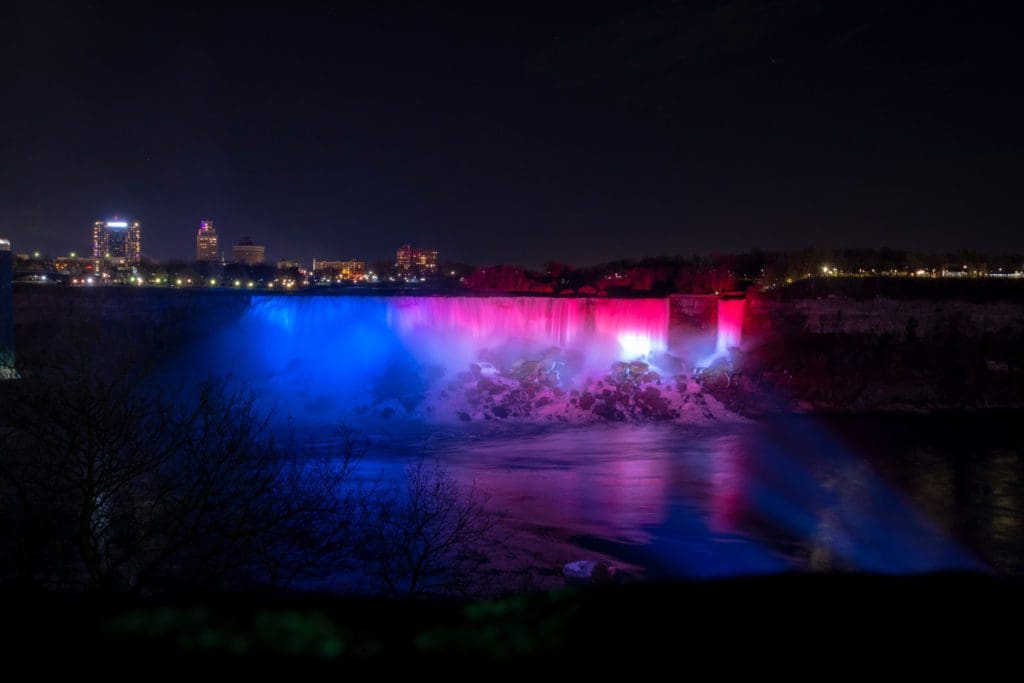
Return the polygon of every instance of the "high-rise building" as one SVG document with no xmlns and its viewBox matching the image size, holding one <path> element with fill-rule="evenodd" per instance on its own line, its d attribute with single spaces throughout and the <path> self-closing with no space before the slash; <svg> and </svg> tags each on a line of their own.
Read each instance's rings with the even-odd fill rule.
<svg viewBox="0 0 1024 683">
<path fill-rule="evenodd" d="M 211 220 L 202 220 L 200 226 L 196 239 L 196 260 L 201 261 L 212 262 L 217 261 L 218 243 L 218 236 Z"/>
<path fill-rule="evenodd" d="M 410 270 L 412 269 L 436 271 L 438 259 L 438 251 L 433 249 L 414 248 L 408 243 L 399 247 L 396 253 L 396 268 L 403 270 Z"/>
<path fill-rule="evenodd" d="M 396 253 L 396 268 L 404 270 L 410 269 L 412 264 L 412 249 L 411 244 L 407 243 L 399 247 Z"/>
<path fill-rule="evenodd" d="M 12 287 L 13 267 L 13 256 L 10 243 L 7 239 L 0 239 L 0 380 L 17 378 L 14 368 L 14 340 Z"/>
<path fill-rule="evenodd" d="M 141 255 L 141 236 L 140 223 L 136 221 L 127 221 L 116 219 L 108 221 L 95 221 L 93 228 L 93 258 L 98 259 L 107 259 L 129 265 L 135 265 L 139 263 Z"/>
<path fill-rule="evenodd" d="M 353 259 L 349 260 L 313 260 L 313 274 L 326 275 L 354 281 L 363 278 L 365 271 L 365 262 L 360 260 Z"/>
<path fill-rule="evenodd" d="M 436 270 L 438 262 L 438 251 L 433 249 L 413 249 L 412 259 L 414 267 L 433 271 Z"/>
<path fill-rule="evenodd" d="M 265 247 L 261 245 L 255 245 L 251 239 L 246 236 L 233 247 L 233 262 L 251 265 L 262 265 L 265 261 Z"/>
</svg>

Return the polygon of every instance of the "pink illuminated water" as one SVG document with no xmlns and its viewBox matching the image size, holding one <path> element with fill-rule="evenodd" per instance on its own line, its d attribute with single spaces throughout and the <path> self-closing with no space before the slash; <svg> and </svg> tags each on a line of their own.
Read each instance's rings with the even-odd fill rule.
<svg viewBox="0 0 1024 683">
<path fill-rule="evenodd" d="M 746 305 L 746 299 L 720 299 L 718 307 L 718 313 L 716 355 L 727 353 L 729 349 L 739 347 L 742 341 L 742 331 Z"/>
<path fill-rule="evenodd" d="M 662 351 L 677 356 L 674 367 L 692 367 L 699 355 L 723 353 L 740 342 L 744 304 L 743 300 L 721 300 L 717 346 L 709 339 L 693 337 L 687 350 L 669 348 L 670 308 L 669 299 L 560 298 L 548 297 L 365 297 L 254 295 L 245 315 L 191 361 L 192 370 L 223 372 L 247 381 L 282 413 L 297 418 L 336 420 L 353 410 L 414 415 L 450 413 L 436 401 L 451 403 L 450 384 L 481 363 L 492 365 L 488 371 L 510 377 L 521 367 L 544 367 L 545 380 L 561 390 L 577 389 L 607 376 L 615 362 L 645 360 L 661 373 Z"/>
<path fill-rule="evenodd" d="M 907 460 L 908 440 L 915 444 L 922 434 L 906 432 L 907 425 L 867 419 L 853 423 L 837 422 L 835 433 L 813 420 L 781 419 L 707 431 L 665 424 L 567 426 L 430 434 L 427 451 L 464 485 L 487 495 L 490 505 L 515 532 L 517 560 L 531 567 L 556 568 L 577 559 L 600 559 L 654 578 L 709 577 L 792 571 L 865 571 L 895 573 L 982 569 L 984 564 L 951 533 L 958 515 L 1009 519 L 986 499 L 978 497 L 976 509 L 932 469 L 955 470 L 968 481 L 1009 476 L 1012 501 L 1020 497 L 1022 479 L 1006 468 L 1017 465 L 994 455 L 1006 442 L 986 453 L 977 472 L 952 467 L 965 442 L 952 427 L 931 438 L 946 451 L 930 453 L 927 464 Z M 367 477 L 401 478 L 403 464 L 424 453 L 424 435 L 417 433 L 404 439 L 392 432 L 375 443 L 366 467 Z M 1021 572 L 1021 537 L 991 525 L 972 527 L 972 543 L 985 550 L 1009 572 Z M 854 448 L 863 435 L 879 432 L 870 438 L 872 458 L 882 457 L 898 474 L 896 486 Z M 908 423 L 928 433 L 935 425 Z M 927 510 L 944 511 L 937 521 Z"/>
<path fill-rule="evenodd" d="M 388 320 L 393 329 L 415 354 L 424 353 L 430 359 L 459 356 L 468 362 L 475 360 L 482 348 L 495 349 L 513 345 L 523 352 L 536 352 L 548 346 L 580 352 L 596 366 L 605 366 L 614 360 L 633 360 L 651 352 L 666 350 L 669 324 L 668 300 L 662 299 L 564 299 L 529 297 L 436 297 L 399 297 L 388 301 Z"/>
</svg>

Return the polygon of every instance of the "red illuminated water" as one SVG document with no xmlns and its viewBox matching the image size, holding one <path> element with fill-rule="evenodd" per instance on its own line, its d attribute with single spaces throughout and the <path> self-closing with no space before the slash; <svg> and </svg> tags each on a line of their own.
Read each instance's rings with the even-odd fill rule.
<svg viewBox="0 0 1024 683">
<path fill-rule="evenodd" d="M 729 349 L 740 347 L 742 340 L 742 331 L 746 305 L 746 299 L 720 299 L 718 307 L 717 338 L 716 347 L 716 355 L 727 353 Z"/>
<path fill-rule="evenodd" d="M 513 382 L 528 377 L 555 393 L 581 389 L 608 376 L 615 362 L 645 360 L 661 377 L 695 366 L 699 357 L 713 354 L 715 359 L 740 343 L 744 309 L 743 300 L 721 300 L 717 343 L 707 335 L 675 336 L 670 349 L 670 302 L 667 298 L 440 297 L 255 296 L 242 319 L 201 350 L 191 364 L 192 370 L 223 372 L 246 380 L 279 413 L 298 420 L 343 420 L 351 413 L 436 419 L 462 419 L 456 399 L 465 399 L 477 410 L 463 375 L 483 365 Z M 544 399 L 549 413 L 566 407 L 570 400 L 565 392 Z M 660 389 L 671 409 L 682 395 L 675 384 Z M 529 414 L 539 419 L 554 419 L 532 409 Z M 522 416 L 528 413 L 517 408 L 509 414 Z M 527 375 L 515 376 L 525 367 Z"/>
<path fill-rule="evenodd" d="M 389 320 L 396 333 L 412 347 L 441 343 L 446 354 L 470 347 L 493 347 L 515 342 L 538 346 L 585 349 L 602 362 L 631 359 L 666 349 L 669 324 L 669 309 L 667 299 L 610 299 L 514 297 L 469 298 L 465 297 L 399 297 L 388 301 Z"/>
</svg>

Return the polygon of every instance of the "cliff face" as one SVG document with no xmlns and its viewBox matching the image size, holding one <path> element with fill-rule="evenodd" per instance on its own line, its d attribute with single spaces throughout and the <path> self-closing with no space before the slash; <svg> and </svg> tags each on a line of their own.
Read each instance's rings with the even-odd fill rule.
<svg viewBox="0 0 1024 683">
<path fill-rule="evenodd" d="M 771 298 L 757 295 L 748 298 L 741 350 L 734 351 L 728 370 L 731 380 L 707 383 L 703 389 L 732 409 L 750 415 L 775 411 L 883 411 L 1024 407 L 1024 300 L 1006 299 L 995 301 L 941 298 L 872 298 L 837 296 Z M 115 331 L 141 347 L 169 353 L 186 341 L 201 339 L 237 321 L 250 308 L 251 296 L 244 291 L 202 291 L 119 288 L 64 288 L 28 285 L 15 287 L 13 303 L 16 338 L 20 356 L 27 357 L 60 336 Z M 677 295 L 669 298 L 669 342 L 711 335 L 718 324 L 717 297 Z"/>
<path fill-rule="evenodd" d="M 879 298 L 868 301 L 832 296 L 825 298 L 780 301 L 754 297 L 748 301 L 747 328 L 754 334 L 782 335 L 823 334 L 937 338 L 952 334 L 973 338 L 1006 333 L 1024 337 L 1024 304 L 1015 302 L 995 302 L 981 303 L 952 300 L 935 301 L 922 299 L 902 300 Z"/>
<path fill-rule="evenodd" d="M 143 325 L 167 323 L 169 318 L 186 318 L 196 322 L 211 324 L 230 316 L 240 316 L 248 307 L 252 297 L 246 292 L 219 290 L 184 290 L 120 287 L 84 287 L 78 288 L 27 284 L 15 286 L 14 305 L 15 323 L 19 328 L 64 323 L 72 321 L 94 321 L 108 323 L 129 323 Z"/>
<path fill-rule="evenodd" d="M 1009 301 L 980 302 L 920 299 L 885 299 L 861 300 L 833 296 L 814 299 L 773 300 L 754 297 L 748 302 L 744 348 L 738 360 L 740 377 L 723 399 L 735 408 L 747 413 L 771 410 L 863 411 L 964 409 L 1024 406 L 1024 303 Z"/>
</svg>

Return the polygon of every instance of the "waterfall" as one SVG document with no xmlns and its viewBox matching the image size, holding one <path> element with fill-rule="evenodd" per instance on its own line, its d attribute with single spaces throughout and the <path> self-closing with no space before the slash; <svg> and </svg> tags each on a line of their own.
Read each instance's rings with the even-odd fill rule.
<svg viewBox="0 0 1024 683">
<path fill-rule="evenodd" d="M 399 297 L 389 300 L 389 318 L 396 334 L 412 347 L 441 343 L 449 354 L 455 348 L 462 348 L 472 353 L 482 347 L 492 347 L 510 344 L 522 346 L 524 351 L 532 347 L 558 347 L 563 349 L 595 351 L 605 356 L 598 361 L 630 360 L 666 348 L 668 333 L 668 304 L 666 299 L 607 299 L 516 297 Z"/>
<path fill-rule="evenodd" d="M 361 297 L 284 295 L 255 295 L 242 319 L 202 345 L 192 357 L 192 369 L 207 367 L 243 379 L 286 414 L 327 418 L 369 404 L 373 410 L 386 400 L 401 406 L 396 411 L 420 405 L 430 389 L 439 389 L 478 362 L 487 361 L 500 370 L 531 361 L 559 364 L 563 387 L 572 389 L 577 381 L 605 375 L 613 362 L 638 360 L 666 349 L 669 329 L 668 299 L 626 299 L 527 297 Z"/>
<path fill-rule="evenodd" d="M 716 347 L 715 354 L 719 355 L 727 353 L 729 349 L 740 347 L 742 340 L 742 330 L 746 306 L 746 299 L 720 299 L 718 307 L 718 317 Z"/>
</svg>

